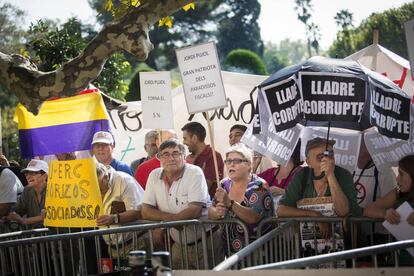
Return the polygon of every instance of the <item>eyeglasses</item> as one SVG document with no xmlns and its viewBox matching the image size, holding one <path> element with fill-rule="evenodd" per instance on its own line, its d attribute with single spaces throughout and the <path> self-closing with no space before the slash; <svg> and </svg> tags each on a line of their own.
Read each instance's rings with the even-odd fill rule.
<svg viewBox="0 0 414 276">
<path fill-rule="evenodd" d="M 159 158 L 168 159 L 172 156 L 175 159 L 177 159 L 183 155 L 183 153 L 176 151 L 172 153 L 166 152 L 159 154 L 158 153 Z"/>
<path fill-rule="evenodd" d="M 328 157 L 330 158 L 334 156 L 334 151 L 325 151 L 324 153 L 318 154 L 316 157 L 316 159 L 319 161 L 317 162 L 321 162 L 324 157 Z M 326 153 L 328 154 L 326 155 L 325 153 Z"/>
<path fill-rule="evenodd" d="M 236 165 L 240 164 L 244 162 L 248 162 L 248 160 L 247 159 L 243 159 L 238 158 L 234 159 L 228 159 L 224 160 L 224 162 L 226 165 L 230 165 L 232 163 Z"/>
</svg>

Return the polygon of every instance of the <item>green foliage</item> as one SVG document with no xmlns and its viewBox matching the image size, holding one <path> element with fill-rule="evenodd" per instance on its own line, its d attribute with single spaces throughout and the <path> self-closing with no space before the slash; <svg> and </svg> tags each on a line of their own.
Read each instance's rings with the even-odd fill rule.
<svg viewBox="0 0 414 276">
<path fill-rule="evenodd" d="M 52 25 L 48 24 L 41 20 L 36 23 L 38 24 L 31 25 L 28 32 L 29 36 L 26 45 L 30 52 L 35 53 L 34 59 L 38 64 L 39 69 L 43 71 L 49 71 L 54 70 L 64 62 L 69 60 L 77 56 L 86 44 L 86 40 L 82 36 L 81 23 L 75 18 L 71 18 L 59 28 Z"/>
<path fill-rule="evenodd" d="M 15 111 L 15 107 L 9 106 L 5 106 L 1 108 L 1 113 L 2 135 L 2 150 L 4 155 L 10 160 L 15 160 L 20 161 L 20 153 L 19 140 L 17 124 L 13 120 L 14 113 Z"/>
<path fill-rule="evenodd" d="M 414 2 L 412 2 L 401 6 L 402 7 L 390 9 L 381 13 L 374 13 L 362 22 L 358 27 L 340 31 L 337 35 L 337 38 L 329 49 L 329 55 L 333 57 L 345 57 L 363 48 L 372 44 L 373 30 L 379 30 L 379 43 L 390 50 L 403 57 L 408 59 L 408 55 L 403 24 L 414 17 Z M 345 34 L 347 30 L 350 34 Z"/>
<path fill-rule="evenodd" d="M 15 7 L 8 3 L 4 3 L 0 0 L 0 51 L 7 54 L 11 54 L 16 52 L 16 50 L 23 48 L 23 42 L 22 42 L 25 32 L 21 26 L 23 24 L 25 13 L 21 10 Z"/>
<path fill-rule="evenodd" d="M 295 0 L 295 8 L 294 8 L 297 12 L 298 19 L 305 25 L 307 40 L 308 56 L 310 57 L 313 55 L 312 50 L 313 47 L 315 54 L 319 55 L 319 42 L 321 38 L 320 30 L 318 26 L 313 22 L 311 22 L 311 16 L 312 18 L 311 11 L 313 10 L 313 6 L 311 0 Z"/>
<path fill-rule="evenodd" d="M 140 84 L 139 73 L 142 72 L 151 72 L 155 70 L 149 67 L 145 64 L 141 64 L 141 66 L 138 66 L 137 70 L 136 70 L 134 75 L 131 80 L 129 86 L 129 91 L 125 98 L 127 102 L 128 101 L 141 101 Z"/>
<path fill-rule="evenodd" d="M 257 0 L 226 0 L 219 8 L 220 12 L 218 12 L 216 20 L 219 22 L 216 37 L 218 42 L 217 46 L 219 53 L 219 57 L 222 59 L 228 55 L 233 49 L 247 49 L 252 51 L 261 56 L 263 56 L 264 47 L 260 33 L 260 28 L 257 21 L 260 14 L 260 10 L 261 6 Z"/>
<path fill-rule="evenodd" d="M 224 1 L 221 0 L 205 0 L 201 1 L 197 1 L 195 10 L 190 9 L 186 12 L 182 10 L 178 11 L 171 16 L 173 20 L 173 24 L 172 28 L 153 26 L 149 34 L 150 39 L 155 48 L 150 52 L 146 62 L 151 68 L 158 70 L 170 70 L 177 66 L 175 49 L 181 47 L 207 41 L 213 39 L 214 35 L 214 31 L 218 22 L 214 12 L 219 5 Z M 111 12 L 105 11 L 103 5 L 105 1 L 99 0 L 88 0 L 91 7 L 98 12 L 98 20 L 101 24 L 105 24 L 113 20 Z M 134 63 L 134 57 L 129 56 L 128 59 L 131 63 Z M 116 5 L 115 0 L 113 5 Z"/>
<path fill-rule="evenodd" d="M 57 69 L 63 63 L 79 55 L 90 39 L 94 34 L 91 30 L 91 26 L 83 25 L 77 18 L 72 18 L 60 26 L 56 26 L 53 22 L 49 22 L 39 21 L 30 27 L 29 32 L 29 36 L 26 45 L 27 48 L 38 65 L 39 69 L 43 71 L 49 71 Z M 128 90 L 126 79 L 129 75 L 131 71 L 131 67 L 129 63 L 122 54 L 115 54 L 108 59 L 99 77 L 92 83 L 104 92 L 117 99 L 123 100 Z"/>
<path fill-rule="evenodd" d="M 264 63 L 262 59 L 255 53 L 249 50 L 245 49 L 237 49 L 230 52 L 226 58 L 224 64 L 225 70 L 241 72 L 256 74 L 263 75 L 267 75 L 267 71 Z"/>
<path fill-rule="evenodd" d="M 302 40 L 292 41 L 288 39 L 285 39 L 276 44 L 269 42 L 266 45 L 263 59 L 266 65 L 268 73 L 273 73 L 283 68 L 284 67 L 302 62 L 307 59 L 307 44 Z"/>
</svg>

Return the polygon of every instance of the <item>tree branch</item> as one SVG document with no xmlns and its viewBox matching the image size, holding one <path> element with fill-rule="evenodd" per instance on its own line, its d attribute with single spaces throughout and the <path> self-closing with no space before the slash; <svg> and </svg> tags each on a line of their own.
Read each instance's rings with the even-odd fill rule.
<svg viewBox="0 0 414 276">
<path fill-rule="evenodd" d="M 107 24 L 90 42 L 79 56 L 63 64 L 59 69 L 48 72 L 39 71 L 36 66 L 26 58 L 20 55 L 7 55 L 0 52 L 0 82 L 8 92 L 16 94 L 22 104 L 31 112 L 36 115 L 44 101 L 52 97 L 66 97 L 74 95 L 87 87 L 89 83 L 98 77 L 107 59 L 116 52 L 123 50 L 131 53 L 143 62 L 153 48 L 148 36 L 149 28 L 164 17 L 170 15 L 180 8 L 195 0 L 148 0 L 138 7 L 130 9 L 120 20 Z"/>
</svg>

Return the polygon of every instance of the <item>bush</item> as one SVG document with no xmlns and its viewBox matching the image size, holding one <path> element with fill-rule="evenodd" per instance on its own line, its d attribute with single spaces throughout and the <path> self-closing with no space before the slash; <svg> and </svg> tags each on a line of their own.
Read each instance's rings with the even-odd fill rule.
<svg viewBox="0 0 414 276">
<path fill-rule="evenodd" d="M 151 72 L 156 71 L 150 67 L 146 65 L 143 66 L 139 66 L 131 80 L 129 86 L 129 91 L 125 97 L 126 101 L 140 101 L 141 99 L 140 86 L 139 73 L 142 72 Z"/>
<path fill-rule="evenodd" d="M 255 53 L 249 50 L 243 49 L 237 49 L 230 52 L 227 56 L 224 63 L 224 69 L 229 71 L 233 71 L 263 75 L 267 75 L 266 67 L 262 59 Z"/>
</svg>

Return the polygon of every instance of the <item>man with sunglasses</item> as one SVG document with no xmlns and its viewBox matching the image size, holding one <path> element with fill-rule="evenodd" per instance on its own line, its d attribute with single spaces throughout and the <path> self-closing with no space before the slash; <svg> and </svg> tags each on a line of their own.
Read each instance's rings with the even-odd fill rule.
<svg viewBox="0 0 414 276">
<path fill-rule="evenodd" d="M 207 215 L 207 211 L 211 203 L 207 188 L 207 184 L 202 170 L 197 166 L 185 162 L 185 146 L 176 139 L 170 139 L 160 144 L 158 155 L 161 163 L 161 167 L 152 171 L 149 176 L 143 197 L 141 210 L 143 219 L 157 221 L 172 221 L 196 219 Z M 201 265 L 203 258 L 202 253 L 201 236 L 194 233 L 192 225 L 185 231 L 180 231 L 176 229 L 170 229 L 169 234 L 174 241 L 172 248 L 172 264 L 174 268 L 181 268 L 181 260 L 183 245 L 187 244 L 188 255 L 190 259 L 188 264 L 190 268 L 196 268 L 196 257 Z M 162 245 L 165 232 L 160 229 L 156 229 L 153 234 L 153 240 L 156 245 Z M 200 234 L 200 228 L 196 231 Z"/>
<path fill-rule="evenodd" d="M 305 199 L 321 197 L 326 197 L 332 202 L 336 216 L 343 217 L 350 215 L 361 215 L 361 210 L 356 201 L 356 191 L 353 182 L 352 176 L 347 170 L 335 165 L 333 146 L 336 142 L 333 140 L 327 140 L 323 138 L 317 137 L 308 141 L 305 151 L 307 167 L 295 175 L 287 189 L 285 195 L 281 198 L 277 212 L 278 216 L 283 217 L 318 217 L 323 215 L 318 211 L 302 209 L 298 208 L 298 204 Z M 325 225 L 321 225 L 321 236 L 325 237 L 329 236 L 329 229 Z"/>
</svg>

